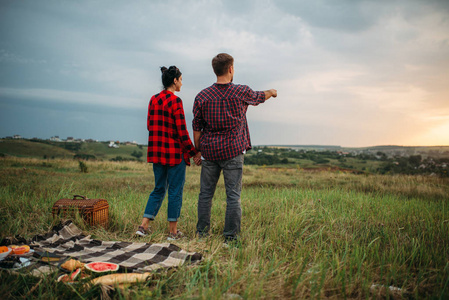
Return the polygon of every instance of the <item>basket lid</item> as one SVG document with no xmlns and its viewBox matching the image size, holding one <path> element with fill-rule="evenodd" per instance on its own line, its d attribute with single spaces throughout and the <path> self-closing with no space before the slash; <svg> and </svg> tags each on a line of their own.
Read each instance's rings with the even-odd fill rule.
<svg viewBox="0 0 449 300">
<path fill-rule="evenodd" d="M 73 199 L 60 199 L 53 205 L 56 206 L 79 206 L 77 207 L 83 206 L 87 207 L 98 206 L 108 206 L 107 200 L 103 199 L 89 199 L 88 197 L 80 195 L 75 195 L 74 194 Z"/>
</svg>

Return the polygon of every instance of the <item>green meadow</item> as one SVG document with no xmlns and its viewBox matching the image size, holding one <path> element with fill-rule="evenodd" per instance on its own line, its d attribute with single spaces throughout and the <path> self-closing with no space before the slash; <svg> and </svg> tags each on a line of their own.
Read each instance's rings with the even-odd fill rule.
<svg viewBox="0 0 449 300">
<path fill-rule="evenodd" d="M 202 240 L 195 236 L 196 216 L 196 204 L 199 191 L 200 166 L 188 167 L 183 206 L 179 226 L 187 237 L 173 243 L 188 251 L 200 252 L 204 258 L 199 264 L 185 266 L 155 274 L 147 283 L 109 291 L 100 288 L 56 283 L 57 273 L 39 279 L 17 272 L 0 271 L 0 293 L 4 299 L 32 298 L 53 299 L 91 299 L 95 298 L 132 299 L 343 299 L 449 299 L 449 178 L 430 176 L 357 174 L 330 170 L 311 171 L 290 165 L 283 167 L 245 166 L 244 171 L 242 199 L 243 217 L 240 243 L 225 248 L 221 235 L 224 225 L 225 200 L 226 196 L 222 178 L 217 188 L 212 209 L 211 237 Z M 108 200 L 110 225 L 107 229 L 90 227 L 75 218 L 75 222 L 85 233 L 104 240 L 142 241 L 154 243 L 167 242 L 166 200 L 152 226 L 150 237 L 139 239 L 133 235 L 140 222 L 148 196 L 154 186 L 151 164 L 134 161 L 85 161 L 87 173 L 80 172 L 79 161 L 71 159 L 49 159 L 6 156 L 0 159 L 0 237 L 17 236 L 28 238 L 48 231 L 60 220 L 52 218 L 51 209 L 56 200 L 79 194 Z"/>
</svg>

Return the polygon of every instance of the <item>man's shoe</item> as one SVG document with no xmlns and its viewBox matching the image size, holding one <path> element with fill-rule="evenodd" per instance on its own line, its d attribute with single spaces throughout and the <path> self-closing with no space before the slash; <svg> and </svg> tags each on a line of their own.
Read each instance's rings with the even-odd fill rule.
<svg viewBox="0 0 449 300">
<path fill-rule="evenodd" d="M 210 237 L 210 234 L 207 232 L 197 232 L 196 234 L 199 239 L 203 239 L 206 238 L 206 239 Z"/>
<path fill-rule="evenodd" d="M 237 243 L 239 241 L 238 236 L 225 236 L 225 243 Z"/>
<path fill-rule="evenodd" d="M 136 235 L 143 237 L 147 236 L 149 233 L 148 229 L 146 229 L 142 226 L 139 226 L 136 232 Z"/>
<path fill-rule="evenodd" d="M 225 240 L 223 244 L 223 247 L 227 249 L 229 249 L 231 247 L 235 248 L 239 248 L 241 246 L 241 242 L 238 237 L 234 236 L 225 236 Z"/>
</svg>

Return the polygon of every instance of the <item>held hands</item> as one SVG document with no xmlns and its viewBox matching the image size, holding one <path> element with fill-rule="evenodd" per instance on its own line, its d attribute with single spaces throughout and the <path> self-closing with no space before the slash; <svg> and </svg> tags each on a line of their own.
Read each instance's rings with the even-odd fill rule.
<svg viewBox="0 0 449 300">
<path fill-rule="evenodd" d="M 194 157 L 193 155 L 193 159 L 195 163 L 197 166 L 201 165 L 201 152 L 198 152 Z"/>
</svg>

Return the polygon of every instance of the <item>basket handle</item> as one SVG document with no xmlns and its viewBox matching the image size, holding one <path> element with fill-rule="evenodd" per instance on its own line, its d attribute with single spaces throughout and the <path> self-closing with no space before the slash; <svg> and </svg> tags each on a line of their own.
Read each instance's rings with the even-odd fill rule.
<svg viewBox="0 0 449 300">
<path fill-rule="evenodd" d="M 73 200 L 76 200 L 77 197 L 84 199 L 82 200 L 87 200 L 89 199 L 85 196 L 79 195 L 74 195 L 73 198 Z"/>
</svg>

